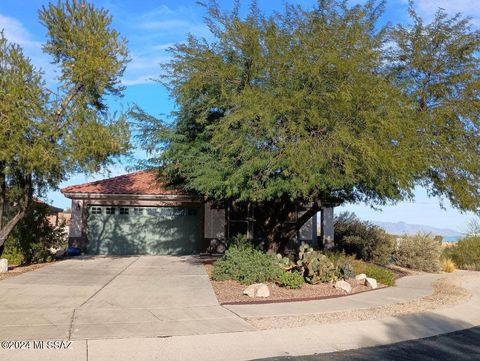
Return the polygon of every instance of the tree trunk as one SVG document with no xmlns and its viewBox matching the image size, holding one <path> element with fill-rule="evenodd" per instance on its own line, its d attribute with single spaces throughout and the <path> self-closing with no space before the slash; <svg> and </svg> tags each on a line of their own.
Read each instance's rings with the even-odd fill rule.
<svg viewBox="0 0 480 361">
<path fill-rule="evenodd" d="M 0 243 L 1 251 L 3 252 L 4 245 L 9 236 L 14 229 L 17 224 L 24 218 L 30 205 L 32 197 L 32 175 L 28 175 L 22 179 L 23 201 L 20 206 L 20 210 L 16 213 L 14 217 L 5 224 L 0 230 Z"/>
<path fill-rule="evenodd" d="M 321 209 L 319 201 L 314 203 L 294 222 L 289 222 L 288 219 L 290 213 L 297 210 L 295 204 L 287 201 L 281 201 L 282 205 L 266 207 L 271 210 L 263 223 L 267 234 L 268 246 L 268 251 L 274 253 L 281 253 L 285 252 L 287 246 L 295 237 L 304 224 L 316 214 Z"/>
</svg>

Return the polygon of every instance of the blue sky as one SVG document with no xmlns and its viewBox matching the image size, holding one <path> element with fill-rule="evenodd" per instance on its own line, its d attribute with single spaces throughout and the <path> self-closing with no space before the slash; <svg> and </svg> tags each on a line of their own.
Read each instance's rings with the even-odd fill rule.
<svg viewBox="0 0 480 361">
<path fill-rule="evenodd" d="M 183 41 L 189 33 L 200 36 L 209 36 L 207 28 L 203 23 L 204 9 L 196 5 L 196 1 L 176 0 L 121 0 L 94 0 L 95 6 L 108 8 L 113 16 L 113 25 L 128 41 L 132 60 L 127 69 L 123 81 L 127 87 L 124 98 L 111 103 L 112 108 L 122 110 L 135 103 L 153 115 L 166 116 L 175 106 L 164 88 L 153 80 L 160 75 L 160 64 L 168 60 L 167 48 L 174 43 Z M 417 188 L 415 202 L 406 202 L 376 210 L 364 205 L 348 205 L 340 209 L 353 211 L 362 218 L 371 220 L 414 223 L 455 229 L 463 232 L 469 220 L 473 218 L 473 214 L 463 214 L 451 208 L 448 202 L 444 201 L 442 209 L 438 199 L 428 198 L 424 189 Z M 3 28 L 8 39 L 21 45 L 36 66 L 42 68 L 50 85 L 55 85 L 55 69 L 50 63 L 50 59 L 41 52 L 41 45 L 45 38 L 45 29 L 38 23 L 37 10 L 49 2 L 41 0 L 0 0 L 0 28 Z M 480 5 L 477 0 L 416 0 L 416 7 L 421 16 L 428 20 L 440 6 L 452 14 L 460 12 L 471 17 L 475 27 L 480 25 Z M 407 22 L 407 0 L 388 0 L 387 8 L 382 21 Z M 127 160 L 100 174 L 86 176 L 82 174 L 74 175 L 60 187 L 81 183 L 123 173 L 129 165 Z M 47 195 L 49 203 L 66 208 L 71 202 L 62 196 L 59 191 L 52 191 Z M 284 1 L 258 0 L 259 7 L 268 12 L 282 9 Z M 290 0 L 289 2 L 308 7 L 314 5 L 315 0 Z M 218 0 L 219 4 L 225 8 L 231 8 L 233 1 L 228 0 Z M 138 151 L 135 156 L 142 157 L 142 153 Z M 353 4 L 361 1 L 351 0 Z"/>
</svg>

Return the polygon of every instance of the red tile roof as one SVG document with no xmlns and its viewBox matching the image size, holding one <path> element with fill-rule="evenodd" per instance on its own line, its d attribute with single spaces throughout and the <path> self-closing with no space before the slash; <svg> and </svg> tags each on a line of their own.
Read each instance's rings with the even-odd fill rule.
<svg viewBox="0 0 480 361">
<path fill-rule="evenodd" d="M 179 194 L 186 194 L 180 190 L 170 187 L 169 187 L 164 183 L 158 181 L 156 172 L 152 171 L 140 171 L 98 181 L 91 182 L 83 184 L 66 187 L 60 190 L 63 193 L 112 194 L 127 194 L 150 195 Z"/>
</svg>

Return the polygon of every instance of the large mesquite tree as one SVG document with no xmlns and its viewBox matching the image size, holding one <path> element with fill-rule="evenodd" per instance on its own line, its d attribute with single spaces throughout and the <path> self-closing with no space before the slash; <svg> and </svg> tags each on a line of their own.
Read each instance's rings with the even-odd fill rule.
<svg viewBox="0 0 480 361">
<path fill-rule="evenodd" d="M 448 18 L 441 10 L 432 24 L 424 25 L 411 8 L 413 23 L 410 27 L 381 27 L 378 20 L 385 2 L 373 0 L 351 8 L 347 1 L 320 0 L 313 10 L 287 5 L 285 11 L 266 17 L 253 5 L 248 16 L 241 18 L 238 5 L 232 12 L 224 12 L 213 2 L 208 8 L 207 24 L 212 32 L 212 41 L 192 36 L 171 49 L 172 60 L 166 67 L 165 81 L 178 105 L 173 124 L 165 123 L 139 111 L 135 114 L 143 126 L 144 145 L 154 154 L 151 159 L 171 181 L 213 200 L 260 204 L 264 213 L 261 220 L 266 230 L 268 240 L 277 246 L 292 237 L 305 221 L 318 211 L 321 206 L 359 201 L 380 205 L 412 197 L 414 187 L 420 184 L 428 187 L 432 194 L 445 197 L 461 209 L 475 210 L 479 207 L 480 156 L 478 149 L 479 84 L 478 79 L 478 33 L 468 29 L 468 21 L 458 17 Z M 310 208 L 296 223 L 283 223 L 297 203 L 308 204 Z"/>
<path fill-rule="evenodd" d="M 122 89 L 119 81 L 128 60 L 126 42 L 111 26 L 111 17 L 106 10 L 98 9 L 84 1 L 69 0 L 41 8 L 39 14 L 40 20 L 47 30 L 47 40 L 43 48 L 44 52 L 51 55 L 60 72 L 55 89 L 48 89 L 41 71 L 35 68 L 19 46 L 11 43 L 0 32 L 0 249 L 16 225 L 24 218 L 31 203 L 32 196 L 48 187 L 55 187 L 73 171 L 94 172 L 110 162 L 113 156 L 122 155 L 129 147 L 129 130 L 124 117 L 111 117 L 104 97 L 121 95 Z"/>
</svg>

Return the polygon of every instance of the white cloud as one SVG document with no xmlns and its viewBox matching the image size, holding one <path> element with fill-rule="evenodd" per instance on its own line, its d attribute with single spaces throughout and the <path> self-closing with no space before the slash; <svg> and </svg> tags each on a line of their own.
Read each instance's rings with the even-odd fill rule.
<svg viewBox="0 0 480 361">
<path fill-rule="evenodd" d="M 56 78 L 55 69 L 51 62 L 51 58 L 41 51 L 42 43 L 36 40 L 20 21 L 15 18 L 0 14 L 0 27 L 4 32 L 5 36 L 9 42 L 18 44 L 22 48 L 25 55 L 30 58 L 32 63 L 35 67 L 44 71 L 47 84 L 51 85 L 55 83 L 54 79 Z"/>
<path fill-rule="evenodd" d="M 441 8 L 451 15 L 458 13 L 461 13 L 465 16 L 473 17 L 472 18 L 474 24 L 480 24 L 480 4 L 478 0 L 415 0 L 415 6 L 416 8 L 422 16 L 430 20 L 440 7 Z M 402 1 L 407 2 L 407 0 Z"/>
<path fill-rule="evenodd" d="M 144 84 L 153 82 L 158 78 L 162 71 L 160 64 L 166 64 L 170 59 L 170 55 L 167 50 L 175 44 L 186 40 L 189 33 L 201 37 L 209 37 L 209 31 L 203 20 L 202 8 L 198 6 L 184 7 L 171 7 L 162 5 L 132 17 L 132 20 L 126 25 L 127 35 L 129 39 L 129 45 L 132 55 L 132 60 L 128 65 L 124 77 L 123 84 L 129 86 Z"/>
</svg>

